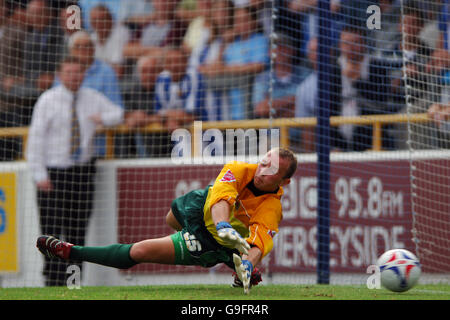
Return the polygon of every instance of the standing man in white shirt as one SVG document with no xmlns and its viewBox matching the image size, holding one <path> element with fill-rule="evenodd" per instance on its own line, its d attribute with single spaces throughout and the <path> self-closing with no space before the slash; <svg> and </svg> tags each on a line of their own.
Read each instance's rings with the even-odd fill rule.
<svg viewBox="0 0 450 320">
<path fill-rule="evenodd" d="M 80 87 L 84 77 L 84 68 L 76 58 L 68 58 L 61 63 L 58 73 L 61 84 L 46 91 L 39 97 L 34 108 L 29 134 L 28 146 L 26 156 L 30 168 L 37 188 L 37 196 L 40 218 L 41 231 L 45 234 L 57 234 L 67 239 L 79 243 L 84 243 L 87 226 L 91 211 L 94 191 L 95 163 L 93 156 L 93 139 L 98 126 L 112 126 L 123 122 L 123 109 L 112 102 L 101 93 L 93 89 Z M 44 273 L 47 286 L 61 286 L 66 285 L 66 272 L 67 264 L 45 258 Z"/>
</svg>

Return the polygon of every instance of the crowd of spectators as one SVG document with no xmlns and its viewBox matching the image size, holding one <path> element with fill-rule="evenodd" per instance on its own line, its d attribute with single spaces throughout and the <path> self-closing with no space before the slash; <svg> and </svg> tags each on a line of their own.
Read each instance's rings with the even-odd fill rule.
<svg viewBox="0 0 450 320">
<path fill-rule="evenodd" d="M 61 84 L 55 72 L 60 61 L 67 56 L 76 57 L 85 68 L 82 86 L 96 90 L 125 110 L 124 124 L 131 129 L 157 123 L 168 129 L 168 133 L 120 133 L 115 138 L 115 157 L 154 157 L 170 155 L 170 132 L 195 120 L 239 120 L 274 117 L 316 117 L 320 97 L 317 86 L 318 44 L 317 0 L 78 0 L 0 0 L 0 127 L 29 126 L 35 101 L 45 90 Z M 448 102 L 446 87 L 450 86 L 450 44 L 449 0 L 428 2 L 407 0 L 401 15 L 399 0 L 358 1 L 332 0 L 331 5 L 329 106 L 331 116 L 350 116 L 406 112 L 407 105 L 412 113 L 429 112 L 434 122 L 410 126 L 411 142 L 415 148 L 439 148 L 448 145 Z M 372 148 L 372 126 L 343 125 L 332 129 L 332 149 L 346 151 L 362 151 Z M 392 124 L 383 127 L 382 147 L 388 150 L 406 148 L 406 126 Z M 298 152 L 314 152 L 314 128 L 290 130 L 291 147 Z M 21 140 L 13 138 L 0 138 L 0 161 L 20 158 Z M 367 7 L 375 3 L 381 8 L 382 30 L 366 28 Z M 81 31 L 69 27 L 68 20 L 73 18 L 67 10 L 71 4 L 81 7 Z M 99 134 L 95 143 L 95 156 L 105 156 L 105 137 Z"/>
</svg>

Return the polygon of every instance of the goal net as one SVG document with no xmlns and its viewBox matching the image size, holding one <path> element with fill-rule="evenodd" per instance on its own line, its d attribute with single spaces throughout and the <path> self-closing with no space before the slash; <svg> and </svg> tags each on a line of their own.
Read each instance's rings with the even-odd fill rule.
<svg viewBox="0 0 450 320">
<path fill-rule="evenodd" d="M 431 161 L 423 159 L 437 150 L 448 149 L 450 140 L 448 109 L 449 103 L 448 79 L 449 73 L 449 51 L 448 40 L 450 7 L 448 1 L 423 4 L 404 1 L 402 5 L 402 30 L 403 36 L 402 45 L 404 50 L 403 61 L 403 77 L 405 84 L 406 112 L 411 115 L 422 112 L 427 112 L 433 121 L 425 123 L 408 123 L 408 143 L 411 154 L 411 187 L 413 223 L 413 235 L 418 255 L 424 262 L 424 270 L 435 272 L 448 272 L 450 235 L 449 230 L 450 215 L 449 204 L 449 178 L 448 153 Z M 417 34 L 424 34 L 420 39 Z"/>
<path fill-rule="evenodd" d="M 367 270 L 384 251 L 399 247 L 417 253 L 423 267 L 422 281 L 449 281 L 449 216 L 450 172 L 448 88 L 448 44 L 448 1 L 246 0 L 127 0 L 117 1 L 83 0 L 76 1 L 0 0 L 0 287 L 85 285 L 132 285 L 181 283 L 231 283 L 233 270 L 221 264 L 211 268 L 141 264 L 124 271 L 91 264 L 44 259 L 35 246 L 38 235 L 51 234 L 66 241 L 93 246 L 128 243 L 169 235 L 175 231 L 165 223 L 172 199 L 213 183 L 226 160 L 256 161 L 273 146 L 288 147 L 297 154 L 300 166 L 282 195 L 283 218 L 277 233 L 273 234 L 274 248 L 259 267 L 263 275 L 263 283 L 316 283 L 317 256 L 319 248 L 317 220 L 319 210 L 326 202 L 329 214 L 329 261 L 331 282 L 366 285 Z M 318 197 L 319 182 L 317 149 L 324 146 L 331 152 L 327 199 Z M 318 115 L 329 115 L 329 125 L 318 126 Z"/>
</svg>

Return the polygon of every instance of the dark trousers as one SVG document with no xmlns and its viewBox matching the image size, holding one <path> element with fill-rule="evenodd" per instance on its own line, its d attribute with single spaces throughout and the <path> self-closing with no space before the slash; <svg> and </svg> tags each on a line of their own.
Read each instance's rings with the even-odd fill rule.
<svg viewBox="0 0 450 320">
<path fill-rule="evenodd" d="M 42 234 L 55 236 L 55 237 L 77 245 L 84 245 L 87 228 L 92 209 L 94 192 L 95 174 L 96 170 L 95 163 L 93 162 L 88 164 L 73 167 L 66 169 L 48 168 L 49 177 L 53 185 L 53 190 L 48 192 L 44 191 L 38 191 L 37 197 L 40 216 L 40 223 Z M 77 264 L 81 268 L 81 264 L 54 259 L 45 258 L 45 261 L 43 273 L 46 279 L 46 286 L 65 286 L 68 274 L 66 272 L 69 265 Z"/>
</svg>

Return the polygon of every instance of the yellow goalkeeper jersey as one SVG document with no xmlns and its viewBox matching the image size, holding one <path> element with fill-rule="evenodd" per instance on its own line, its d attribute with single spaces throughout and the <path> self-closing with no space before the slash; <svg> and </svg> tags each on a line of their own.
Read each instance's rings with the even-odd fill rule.
<svg viewBox="0 0 450 320">
<path fill-rule="evenodd" d="M 214 237 L 218 243 L 225 246 L 222 240 L 218 237 L 211 213 L 211 207 L 220 200 L 225 200 L 231 205 L 230 223 L 246 240 L 250 245 L 258 247 L 262 252 L 264 257 L 273 247 L 273 237 L 278 231 L 278 226 L 282 218 L 281 196 L 284 190 L 280 187 L 275 193 L 263 193 L 255 188 L 253 184 L 253 179 L 258 165 L 235 161 L 225 165 L 212 186 L 209 190 L 204 207 L 204 218 L 205 224 L 208 230 Z"/>
</svg>

